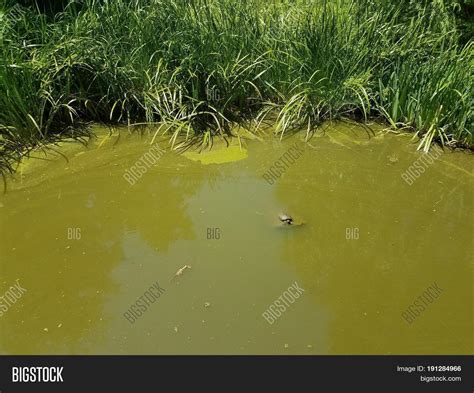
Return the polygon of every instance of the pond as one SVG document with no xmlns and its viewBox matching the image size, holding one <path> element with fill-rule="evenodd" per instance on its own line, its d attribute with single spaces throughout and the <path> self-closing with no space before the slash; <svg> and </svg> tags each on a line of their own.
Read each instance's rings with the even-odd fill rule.
<svg viewBox="0 0 474 393">
<path fill-rule="evenodd" d="M 194 146 L 181 155 L 171 150 L 167 139 L 157 138 L 151 147 L 152 133 L 130 133 L 125 129 L 112 132 L 96 127 L 97 137 L 87 145 L 64 141 L 48 153 L 36 152 L 20 165 L 6 192 L 0 196 L 0 296 L 18 282 L 25 291 L 2 310 L 0 321 L 0 353 L 7 354 L 466 354 L 474 352 L 472 234 L 474 230 L 472 156 L 465 152 L 433 151 L 427 161 L 407 135 L 388 134 L 379 126 L 364 127 L 348 123 L 325 124 L 307 144 L 299 132 L 282 140 L 266 136 L 234 138 L 215 141 L 213 148 L 199 153 Z M 423 311 L 415 302 L 425 298 L 430 288 L 437 288 L 436 296 L 424 301 Z M 283 213 L 292 217 L 294 226 L 282 223 L 278 217 Z"/>
</svg>

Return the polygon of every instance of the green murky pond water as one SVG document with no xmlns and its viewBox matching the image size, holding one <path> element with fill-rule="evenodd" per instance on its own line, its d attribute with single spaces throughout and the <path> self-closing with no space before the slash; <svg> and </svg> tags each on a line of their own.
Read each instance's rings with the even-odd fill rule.
<svg viewBox="0 0 474 393">
<path fill-rule="evenodd" d="M 125 130 L 109 135 L 98 128 L 98 137 L 87 146 L 65 142 L 55 149 L 62 154 L 37 152 L 20 166 L 6 193 L 0 196 L 0 296 L 18 281 L 26 292 L 0 316 L 0 353 L 7 354 L 465 354 L 474 352 L 473 289 L 473 156 L 464 152 L 445 152 L 424 168 L 424 173 L 410 185 L 400 175 L 421 157 L 409 137 L 383 133 L 376 125 L 371 131 L 351 124 L 328 125 L 305 145 L 300 134 L 283 139 L 231 139 L 228 150 L 217 140 L 211 152 L 175 154 L 165 140 L 156 141 L 166 151 L 132 186 L 123 176 L 150 148 L 152 134 L 130 134 Z M 262 176 L 296 142 L 304 151 L 274 185 L 268 184 Z M 295 281 L 304 291 L 271 325 L 262 315 Z M 162 289 L 160 297 L 132 324 L 123 314 L 157 281 Z M 410 324 L 401 316 L 433 282 L 443 291 Z M 303 226 L 281 226 L 277 218 L 282 211 L 293 216 Z M 185 265 L 192 266 L 173 280 L 174 274 Z"/>
</svg>

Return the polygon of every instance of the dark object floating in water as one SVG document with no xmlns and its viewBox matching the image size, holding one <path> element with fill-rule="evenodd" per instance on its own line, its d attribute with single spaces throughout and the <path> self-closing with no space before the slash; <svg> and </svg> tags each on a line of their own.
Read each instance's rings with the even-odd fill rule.
<svg viewBox="0 0 474 393">
<path fill-rule="evenodd" d="M 292 225 L 293 223 L 293 219 L 292 217 L 285 214 L 279 214 L 279 220 L 284 224 L 288 225 Z"/>
</svg>

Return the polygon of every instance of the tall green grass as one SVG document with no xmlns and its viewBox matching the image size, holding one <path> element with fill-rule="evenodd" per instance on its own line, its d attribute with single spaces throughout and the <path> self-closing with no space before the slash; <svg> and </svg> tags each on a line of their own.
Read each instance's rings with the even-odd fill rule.
<svg viewBox="0 0 474 393">
<path fill-rule="evenodd" d="M 83 135 L 83 125 L 90 121 L 135 124 L 160 122 L 159 132 L 168 132 L 174 141 L 182 135 L 229 133 L 234 124 L 256 125 L 266 119 L 276 122 L 276 132 L 282 135 L 292 129 L 304 128 L 309 136 L 323 120 L 350 117 L 361 120 L 377 119 L 397 128 L 410 129 L 420 137 L 420 147 L 426 149 L 435 141 L 445 144 L 472 146 L 473 70 L 473 38 L 461 41 L 455 20 L 456 2 L 445 0 L 421 1 L 351 0 L 113 0 L 63 1 L 62 12 L 6 0 L 0 0 L 0 146 L 3 165 L 20 149 L 65 133 L 69 136 Z"/>
</svg>

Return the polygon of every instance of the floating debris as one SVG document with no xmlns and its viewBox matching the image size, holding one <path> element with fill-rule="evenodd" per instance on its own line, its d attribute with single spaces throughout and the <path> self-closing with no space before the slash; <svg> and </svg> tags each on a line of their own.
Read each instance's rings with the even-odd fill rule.
<svg viewBox="0 0 474 393">
<path fill-rule="evenodd" d="M 182 275 L 186 269 L 190 269 L 193 267 L 189 265 L 184 265 L 184 266 L 177 270 L 173 277 L 169 280 L 171 281 L 178 277 Z"/>
<path fill-rule="evenodd" d="M 398 157 L 395 155 L 392 155 L 388 156 L 388 159 L 390 163 L 395 163 L 399 161 Z"/>
</svg>

